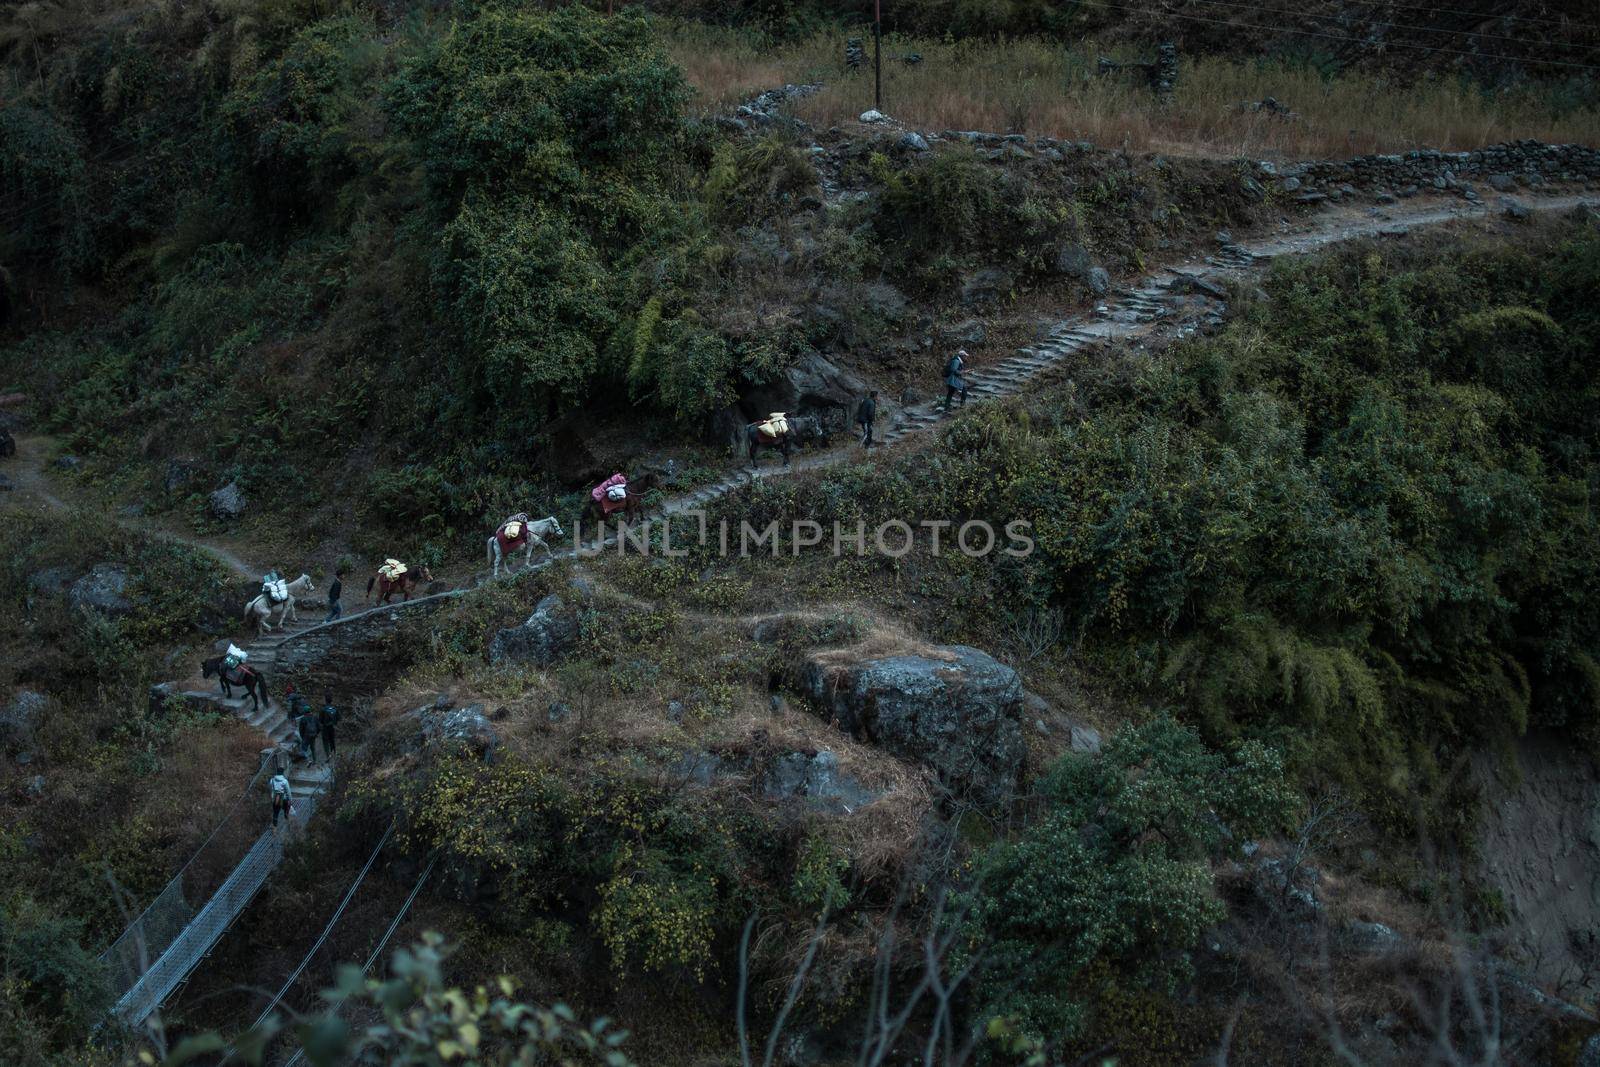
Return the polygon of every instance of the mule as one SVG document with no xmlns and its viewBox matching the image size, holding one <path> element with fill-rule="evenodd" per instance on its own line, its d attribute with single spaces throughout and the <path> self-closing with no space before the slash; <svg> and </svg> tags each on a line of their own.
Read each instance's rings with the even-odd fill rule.
<svg viewBox="0 0 1600 1067">
<path fill-rule="evenodd" d="M 810 441 L 825 443 L 828 436 L 820 418 L 812 416 L 789 416 L 787 431 L 773 439 L 761 431 L 762 423 L 750 423 L 746 428 L 749 463 L 754 470 L 759 468 L 758 458 L 761 447 L 777 448 L 783 457 L 783 466 L 789 466 L 795 443 Z"/>
<path fill-rule="evenodd" d="M 315 592 L 314 584 L 307 574 L 303 574 L 287 585 L 288 598 L 276 606 L 267 593 L 262 592 L 246 604 L 243 615 L 246 622 L 254 618 L 259 636 L 271 631 L 270 619 L 275 606 L 281 607 L 277 628 L 281 630 L 288 621 L 297 621 L 295 598 Z"/>
<path fill-rule="evenodd" d="M 611 514 L 621 513 L 622 518 L 631 524 L 637 523 L 645 513 L 645 494 L 657 485 L 658 477 L 652 472 L 641 476 L 636 481 L 628 483 L 626 496 L 621 506 L 612 510 Z M 597 528 L 603 527 L 608 516 L 601 502 L 594 499 L 591 494 L 585 503 L 580 520 Z"/>
<path fill-rule="evenodd" d="M 551 516 L 531 523 L 524 519 L 517 520 L 523 524 L 517 538 L 506 538 L 505 533 L 505 524 L 501 525 L 489 539 L 487 544 L 488 560 L 493 565 L 493 576 L 498 579 L 503 558 L 508 558 L 516 548 L 525 547 L 524 569 L 531 566 L 531 557 L 535 546 L 542 547 L 549 557 L 553 558 L 553 551 L 547 541 L 552 534 L 556 537 L 564 537 L 564 531 L 555 517 Z"/>
<path fill-rule="evenodd" d="M 264 702 L 269 710 L 271 703 L 264 674 L 248 665 L 241 665 L 234 670 L 232 679 L 223 664 L 224 657 L 216 656 L 202 661 L 202 676 L 208 679 L 214 675 L 219 678 L 219 684 L 225 698 L 232 699 L 234 686 L 242 686 L 252 699 L 252 711 L 259 710 Z"/>
<path fill-rule="evenodd" d="M 409 601 L 414 590 L 423 583 L 430 583 L 434 580 L 427 566 L 421 566 L 408 570 L 397 578 L 392 579 L 380 573 L 376 573 L 368 580 L 366 595 L 370 600 L 375 584 L 379 593 L 378 603 L 386 605 L 394 593 L 399 592 L 403 595 L 403 601 Z"/>
</svg>

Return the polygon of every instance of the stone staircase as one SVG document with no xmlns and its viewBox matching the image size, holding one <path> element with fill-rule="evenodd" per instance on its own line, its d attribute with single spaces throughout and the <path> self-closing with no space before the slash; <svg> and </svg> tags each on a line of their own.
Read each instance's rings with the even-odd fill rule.
<svg viewBox="0 0 1600 1067">
<path fill-rule="evenodd" d="M 215 680 L 206 681 L 203 688 L 198 687 L 187 689 L 181 694 L 185 699 L 206 701 L 227 710 L 248 725 L 262 732 L 273 747 L 293 743 L 295 735 L 294 727 L 281 700 L 281 691 L 275 673 L 278 649 L 285 641 L 316 627 L 321 621 L 302 613 L 300 621 L 287 623 L 285 628 L 236 644 L 248 653 L 248 663 L 264 675 L 273 694 L 272 702 L 256 708 L 249 695 L 241 687 L 233 687 L 233 698 L 225 697 Z M 305 694 L 308 702 L 321 695 Z"/>
</svg>

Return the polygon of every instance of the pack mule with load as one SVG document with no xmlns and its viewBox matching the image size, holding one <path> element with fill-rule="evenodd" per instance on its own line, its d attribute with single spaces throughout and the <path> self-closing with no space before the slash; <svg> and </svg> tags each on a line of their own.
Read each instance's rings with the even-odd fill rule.
<svg viewBox="0 0 1600 1067">
<path fill-rule="evenodd" d="M 386 560 L 368 581 L 366 595 L 370 600 L 375 586 L 379 594 L 378 603 L 388 604 L 392 595 L 397 592 L 401 594 L 406 602 L 419 585 L 433 582 L 433 576 L 426 565 L 413 569 L 402 562 L 392 558 Z"/>
<path fill-rule="evenodd" d="M 259 710 L 263 702 L 270 709 L 271 705 L 265 675 L 256 668 L 248 666 L 244 660 L 244 654 L 230 644 L 227 654 L 208 658 L 202 662 L 202 676 L 207 679 L 217 675 L 219 686 L 225 698 L 232 699 L 234 686 L 243 687 L 252 700 L 252 710 Z"/>
<path fill-rule="evenodd" d="M 762 447 L 777 448 L 782 455 L 784 466 L 789 466 L 795 443 L 810 441 L 825 443 L 827 435 L 820 418 L 812 416 L 792 416 L 782 412 L 770 414 L 764 421 L 749 424 L 746 429 L 749 462 L 753 468 L 757 468 L 759 452 Z"/>
<path fill-rule="evenodd" d="M 270 623 L 274 608 L 279 611 L 277 628 L 281 629 L 287 622 L 296 620 L 296 598 L 315 592 L 314 584 L 308 575 L 303 573 L 294 581 L 285 581 L 273 573 L 263 580 L 263 591 L 252 599 L 245 607 L 243 617 L 248 621 L 254 618 L 259 636 L 275 629 Z"/>
<path fill-rule="evenodd" d="M 547 539 L 551 536 L 564 537 L 564 531 L 553 515 L 531 523 L 527 513 L 518 513 L 502 523 L 487 541 L 488 561 L 493 565 L 493 576 L 498 578 L 503 560 L 519 547 L 525 547 L 524 569 L 531 565 L 531 557 L 535 546 L 544 548 L 548 556 L 554 556 Z"/>
<path fill-rule="evenodd" d="M 632 524 L 642 518 L 645 510 L 645 493 L 656 485 L 658 479 L 654 473 L 646 474 L 630 482 L 622 473 L 615 473 L 592 489 L 581 516 L 583 521 L 593 523 L 597 528 L 603 526 L 606 519 L 614 513 L 620 511 L 624 520 Z"/>
</svg>

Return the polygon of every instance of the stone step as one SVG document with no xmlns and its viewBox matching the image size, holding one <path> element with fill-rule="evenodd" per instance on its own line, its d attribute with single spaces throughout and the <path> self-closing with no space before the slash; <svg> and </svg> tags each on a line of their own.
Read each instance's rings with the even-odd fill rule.
<svg viewBox="0 0 1600 1067">
<path fill-rule="evenodd" d="M 326 787 L 332 777 L 332 768 L 330 764 L 324 763 L 309 764 L 304 761 L 292 766 L 287 775 L 292 785 L 300 785 L 319 790 Z"/>
<path fill-rule="evenodd" d="M 276 710 L 272 712 L 264 712 L 252 719 L 246 719 L 247 724 L 271 736 L 282 730 L 291 729 L 286 713 Z"/>
</svg>

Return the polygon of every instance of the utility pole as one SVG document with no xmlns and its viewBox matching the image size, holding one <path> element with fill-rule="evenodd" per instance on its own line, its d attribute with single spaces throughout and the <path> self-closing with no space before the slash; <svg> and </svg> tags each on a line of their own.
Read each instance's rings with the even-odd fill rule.
<svg viewBox="0 0 1600 1067">
<path fill-rule="evenodd" d="M 874 77 L 875 81 L 874 102 L 874 109 L 881 111 L 881 37 L 882 33 L 881 18 L 881 0 L 875 0 L 875 18 L 873 26 L 874 38 Z"/>
</svg>

